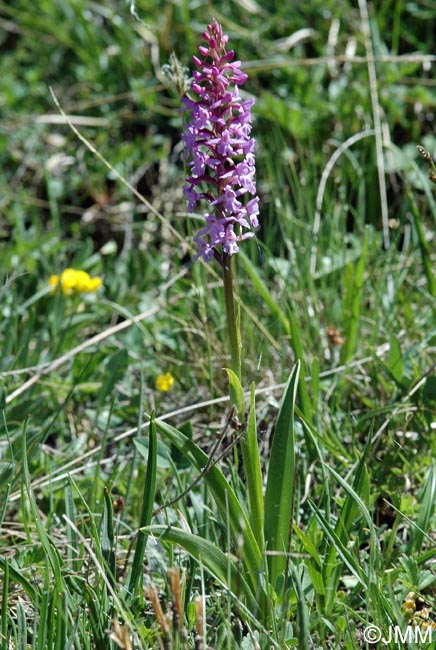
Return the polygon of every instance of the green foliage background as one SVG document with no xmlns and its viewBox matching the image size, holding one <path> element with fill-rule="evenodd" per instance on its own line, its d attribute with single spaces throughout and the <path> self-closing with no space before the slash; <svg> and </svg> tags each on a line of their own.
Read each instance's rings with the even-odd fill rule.
<svg viewBox="0 0 436 650">
<path fill-rule="evenodd" d="M 0 2 L 0 398 L 4 414 L 0 427 L 0 501 L 2 590 L 2 650 L 12 637 L 16 648 L 115 647 L 107 632 L 115 613 L 132 628 L 138 647 L 156 647 L 161 631 L 142 594 L 132 601 L 124 591 L 142 512 L 148 439 L 142 429 L 144 411 L 172 419 L 208 453 L 228 414 L 220 399 L 227 394 L 225 313 L 218 268 L 192 262 L 192 235 L 202 216 L 185 214 L 180 99 L 164 68 L 173 52 L 188 72 L 205 26 L 214 17 L 220 20 L 250 79 L 243 90 L 256 98 L 253 114 L 262 225 L 256 240 L 248 243 L 237 261 L 246 384 L 256 381 L 258 433 L 263 467 L 267 467 L 280 394 L 276 386 L 286 381 L 297 358 L 302 362 L 295 429 L 296 464 L 292 586 L 275 585 L 280 624 L 263 632 L 227 590 L 170 545 L 148 546 L 146 574 L 172 599 L 165 569 L 179 563 L 185 571 L 184 598 L 189 639 L 173 641 L 194 648 L 194 595 L 207 593 L 208 642 L 211 647 L 254 647 L 254 637 L 264 647 L 356 647 L 356 632 L 368 620 L 385 626 L 388 600 L 390 620 L 405 621 L 400 606 L 410 590 L 421 594 L 430 608 L 434 600 L 434 479 L 436 388 L 434 366 L 436 295 L 434 266 L 436 206 L 425 160 L 417 155 L 417 143 L 435 154 L 434 2 L 347 2 L 181 2 L 58 0 Z M 157 526 L 185 520 L 189 528 L 225 553 L 229 550 L 227 528 L 205 481 L 199 481 L 188 497 L 152 520 Z M 156 508 L 190 487 L 197 471 L 164 439 L 157 442 Z M 98 295 L 69 297 L 49 293 L 48 279 L 70 265 L 103 277 L 104 288 Z M 244 488 L 235 452 L 219 463 L 243 504 Z M 49 88 L 73 124 L 113 167 L 109 169 L 62 119 Z M 168 371 L 177 379 L 173 391 L 158 395 L 154 384 L 157 374 Z M 108 336 L 109 328 L 147 311 L 139 322 Z M 106 567 L 120 601 L 114 599 L 99 567 Z M 114 512 L 106 489 L 126 505 Z M 145 198 L 145 204 L 116 176 L 120 174 Z M 368 59 L 378 82 L 371 93 Z M 383 142 L 383 158 L 377 158 L 375 135 Z M 116 577 L 109 572 L 116 548 Z M 387 192 L 380 185 L 380 165 Z"/>
</svg>

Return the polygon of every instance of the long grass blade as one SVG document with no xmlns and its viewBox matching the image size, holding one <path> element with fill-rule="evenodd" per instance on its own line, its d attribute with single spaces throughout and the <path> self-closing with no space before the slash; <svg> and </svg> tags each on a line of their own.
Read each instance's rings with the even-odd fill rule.
<svg viewBox="0 0 436 650">
<path fill-rule="evenodd" d="M 343 321 L 346 326 L 345 336 L 346 342 L 343 348 L 343 352 L 341 361 L 346 364 L 353 355 L 356 348 L 359 323 L 360 319 L 361 297 L 365 267 L 369 244 L 369 229 L 365 229 L 365 237 L 361 254 L 356 266 L 351 261 L 346 268 L 346 294 L 344 298 L 344 308 Z"/>
<path fill-rule="evenodd" d="M 244 265 L 246 271 L 250 278 L 257 293 L 261 296 L 265 303 L 269 308 L 272 314 L 279 319 L 287 335 L 291 334 L 290 324 L 285 312 L 281 308 L 260 276 L 254 265 L 252 263 L 242 250 L 238 254 Z"/>
<path fill-rule="evenodd" d="M 367 501 L 368 495 L 368 480 L 366 468 L 366 462 L 371 446 L 371 438 L 369 438 L 355 471 L 353 485 L 351 486 L 329 466 L 324 463 L 325 469 L 332 474 L 338 483 L 344 488 L 347 493 L 344 503 L 340 512 L 338 520 L 335 526 L 335 533 L 342 544 L 346 547 L 355 521 L 357 511 L 359 508 L 366 520 L 368 526 L 374 535 L 374 528 L 372 520 L 368 510 L 360 495 Z M 335 545 L 330 545 L 328 554 L 324 563 L 323 580 L 324 584 L 329 586 L 326 602 L 326 610 L 329 612 L 334 605 L 334 600 L 341 572 L 341 562 L 337 563 L 337 549 Z M 378 543 L 375 539 L 375 548 L 378 548 Z"/>
<path fill-rule="evenodd" d="M 420 510 L 416 522 L 416 526 L 412 528 L 410 539 L 408 545 L 408 555 L 415 557 L 421 554 L 423 544 L 429 530 L 431 520 L 435 510 L 436 500 L 436 466 L 434 463 L 426 475 L 420 491 Z"/>
<path fill-rule="evenodd" d="M 8 450 L 11 457 L 11 461 L 3 461 L 0 476 L 1 503 L 0 510 L 0 527 L 2 527 L 7 508 L 8 500 L 12 487 L 14 475 L 14 460 L 13 447 L 10 441 L 5 413 L 4 410 L 2 414 L 5 433 L 8 443 Z"/>
<path fill-rule="evenodd" d="M 297 597 L 297 630 L 298 648 L 301 650 L 310 650 L 313 646 L 311 642 L 309 631 L 309 613 L 303 586 L 299 575 L 295 566 L 291 565 L 290 568 L 290 572 L 292 580 Z"/>
<path fill-rule="evenodd" d="M 113 506 L 110 491 L 106 486 L 104 489 L 104 506 L 103 515 L 101 523 L 101 549 L 108 582 L 113 588 L 115 585 L 115 570 L 116 566 L 115 547 L 113 516 Z"/>
<path fill-rule="evenodd" d="M 50 588 L 50 567 L 47 561 L 45 563 L 44 589 L 39 600 L 39 631 L 37 641 L 37 650 L 42 650 L 46 647 L 50 647 L 47 643 L 47 635 L 50 630 L 54 630 L 48 618 L 50 609 L 50 604 L 52 600 L 52 591 Z"/>
<path fill-rule="evenodd" d="M 142 507 L 140 519 L 140 524 L 129 582 L 129 591 L 133 596 L 137 591 L 139 587 L 142 593 L 143 564 L 147 538 L 147 534 L 144 529 L 151 521 L 155 496 L 156 484 L 157 452 L 157 440 L 156 425 L 154 415 L 151 416 L 149 431 L 149 442 L 147 466 L 142 503 Z"/>
<path fill-rule="evenodd" d="M 17 650 L 27 650 L 27 644 L 28 630 L 26 614 L 23 603 L 19 602 L 17 606 L 17 610 L 16 614 L 17 620 Z"/>
<path fill-rule="evenodd" d="M 307 555 L 306 564 L 311 581 L 312 586 L 316 593 L 321 596 L 324 597 L 326 593 L 322 570 L 322 564 L 320 555 L 317 549 L 311 540 L 304 531 L 301 530 L 297 524 L 294 524 L 293 529 L 295 534 L 300 540 L 304 550 Z"/>
<path fill-rule="evenodd" d="M 429 243 L 427 240 L 420 213 L 411 191 L 407 189 L 407 196 L 408 196 L 417 234 L 423 267 L 427 282 L 429 293 L 436 300 L 436 278 L 434 270 L 434 263 L 431 256 L 431 252 Z M 436 307 L 433 308 L 436 312 Z"/>
<path fill-rule="evenodd" d="M 306 372 L 304 360 L 304 350 L 300 334 L 300 328 L 294 313 L 290 308 L 289 313 L 289 320 L 291 328 L 291 344 L 296 359 L 299 360 L 300 366 L 300 372 L 302 377 L 306 377 Z M 299 400 L 300 408 L 307 422 L 311 425 L 313 418 L 313 408 L 305 380 L 303 380 L 299 382 L 298 381 L 297 390 Z M 308 455 L 310 460 L 313 460 L 316 456 L 315 450 L 311 438 L 306 438 L 306 442 L 308 449 Z"/>
<path fill-rule="evenodd" d="M 318 508 L 309 500 L 308 502 L 320 525 L 330 543 L 334 546 L 337 553 L 342 560 L 361 585 L 362 587 L 367 588 L 369 584 L 368 576 L 350 552 L 342 542 L 330 524 Z"/>
<path fill-rule="evenodd" d="M 1 650 L 6 650 L 8 645 L 7 636 L 8 623 L 9 599 L 9 563 L 6 557 L 4 561 L 2 584 L 2 591 L 1 614 Z"/>
<path fill-rule="evenodd" d="M 28 498 L 31 513 L 38 532 L 39 538 L 52 569 L 56 587 L 59 593 L 63 593 L 65 587 L 61 571 L 61 559 L 58 551 L 52 543 L 47 534 L 44 526 L 42 522 L 31 486 L 29 469 L 27 459 L 27 429 L 25 425 L 22 434 L 22 461 L 23 467 L 24 483 Z"/>
<path fill-rule="evenodd" d="M 32 583 L 28 580 L 14 567 L 8 562 L 8 569 L 10 580 L 20 585 L 23 589 L 31 601 L 33 602 L 40 597 L 41 593 L 41 588 L 37 583 L 33 582 Z M 6 570 L 7 558 L 0 556 L 0 568 L 5 572 Z"/>
</svg>

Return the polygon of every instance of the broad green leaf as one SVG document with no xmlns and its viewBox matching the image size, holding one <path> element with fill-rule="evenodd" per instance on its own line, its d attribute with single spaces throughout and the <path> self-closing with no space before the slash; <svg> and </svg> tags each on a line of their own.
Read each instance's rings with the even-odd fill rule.
<svg viewBox="0 0 436 650">
<path fill-rule="evenodd" d="M 180 451 L 173 445 L 171 445 L 170 450 L 170 456 L 177 469 L 177 470 L 182 469 L 189 467 L 189 463 Z M 192 440 L 194 436 L 194 433 L 192 424 L 189 420 L 179 425 L 179 431 Z M 159 447 L 158 445 L 158 457 L 159 455 Z M 159 446 L 159 440 L 158 443 Z"/>
<path fill-rule="evenodd" d="M 285 389 L 274 432 L 267 477 L 265 497 L 265 523 L 264 528 L 266 549 L 270 554 L 268 558 L 269 577 L 271 584 L 275 584 L 280 573 L 286 569 L 286 557 L 292 526 L 291 522 L 294 490 L 295 466 L 294 412 L 300 365 L 298 361 L 291 373 Z"/>
<path fill-rule="evenodd" d="M 157 447 L 157 467 L 161 469 L 167 469 L 172 467 L 172 462 L 171 455 L 167 447 L 162 443 L 158 440 Z M 135 446 L 140 455 L 148 462 L 149 454 L 149 438 L 141 437 L 133 440 Z"/>
<path fill-rule="evenodd" d="M 243 542 L 243 559 L 247 573 L 254 589 L 258 587 L 258 577 L 262 562 L 262 556 L 258 544 L 244 510 L 230 485 L 217 465 L 212 464 L 204 474 L 204 479 L 213 495 L 223 521 L 229 520 L 230 528 L 235 545 L 239 546 L 242 538 Z M 209 463 L 209 457 L 191 440 L 181 432 L 168 424 L 157 419 L 156 425 L 163 437 L 176 446 L 185 456 L 197 471 L 201 471 Z"/>
<path fill-rule="evenodd" d="M 181 547 L 201 564 L 223 585 L 227 588 L 237 597 L 244 596 L 247 605 L 253 612 L 259 608 L 252 590 L 247 582 L 241 569 L 230 556 L 219 549 L 214 543 L 199 536 L 176 527 L 161 525 L 153 525 L 141 530 L 147 534 L 152 534 L 162 542 L 166 541 Z"/>
</svg>

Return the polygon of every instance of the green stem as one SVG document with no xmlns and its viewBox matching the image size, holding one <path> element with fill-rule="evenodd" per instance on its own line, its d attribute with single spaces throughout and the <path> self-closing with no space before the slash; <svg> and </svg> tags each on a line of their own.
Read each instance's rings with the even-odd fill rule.
<svg viewBox="0 0 436 650">
<path fill-rule="evenodd" d="M 241 354 L 240 333 L 236 314 L 233 287 L 232 264 L 232 259 L 227 254 L 224 258 L 223 276 L 225 304 L 226 310 L 227 326 L 231 357 L 231 368 L 241 382 Z"/>
</svg>

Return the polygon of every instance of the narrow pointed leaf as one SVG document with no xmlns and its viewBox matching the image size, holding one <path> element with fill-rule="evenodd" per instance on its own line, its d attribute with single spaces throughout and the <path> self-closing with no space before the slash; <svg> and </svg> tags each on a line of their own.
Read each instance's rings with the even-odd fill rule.
<svg viewBox="0 0 436 650">
<path fill-rule="evenodd" d="M 294 487 L 295 465 L 294 412 L 300 365 L 298 361 L 291 373 L 285 389 L 275 428 L 268 471 L 265 498 L 265 542 L 267 552 L 271 553 L 268 558 L 269 576 L 271 584 L 275 584 L 278 577 L 286 568 L 286 553 L 292 526 L 291 517 Z"/>
<path fill-rule="evenodd" d="M 236 596 L 244 596 L 247 605 L 254 611 L 257 607 L 257 603 L 251 588 L 246 581 L 243 573 L 232 558 L 219 549 L 215 544 L 199 536 L 176 527 L 161 525 L 147 526 L 142 532 L 154 535 L 161 542 L 167 541 L 182 548 L 205 567 L 220 583 L 226 587 Z"/>
<path fill-rule="evenodd" d="M 224 368 L 228 376 L 230 385 L 230 392 L 232 404 L 236 407 L 239 418 L 244 418 L 245 406 L 245 402 L 244 393 L 242 388 L 241 383 L 237 375 L 233 370 L 228 368 Z"/>
<path fill-rule="evenodd" d="M 337 554 L 362 586 L 367 589 L 369 582 L 368 576 L 360 566 L 356 559 L 344 545 L 335 532 L 333 528 L 318 508 L 310 501 L 308 501 L 309 505 L 314 513 L 322 529 L 332 545 L 334 546 Z"/>
<path fill-rule="evenodd" d="M 251 582 L 255 588 L 258 584 L 258 577 L 262 560 L 261 553 L 256 539 L 247 517 L 233 490 L 217 465 L 211 465 L 204 474 L 204 479 L 213 495 L 217 506 L 224 521 L 228 519 L 233 540 L 239 546 L 242 537 L 243 542 L 243 560 Z M 157 419 L 156 425 L 162 436 L 177 447 L 199 472 L 207 465 L 209 458 L 194 442 L 178 430 L 164 422 Z"/>
<path fill-rule="evenodd" d="M 250 520 L 253 531 L 261 549 L 263 549 L 264 544 L 263 540 L 264 510 L 262 473 L 258 443 L 257 434 L 255 403 L 255 387 L 252 383 L 250 398 L 250 410 L 245 434 L 241 440 L 241 446 L 245 476 L 247 485 L 248 501 Z"/>
<path fill-rule="evenodd" d="M 353 355 L 357 346 L 358 329 L 360 322 L 361 300 L 361 296 L 364 279 L 364 274 L 366 261 L 369 245 L 369 230 L 366 228 L 364 241 L 360 257 L 357 263 L 351 262 L 347 265 L 346 272 L 346 293 L 344 299 L 344 308 L 343 321 L 346 326 L 346 330 L 345 334 L 346 342 L 342 350 L 342 362 L 345 363 L 349 361 Z"/>
<path fill-rule="evenodd" d="M 258 273 L 258 271 L 243 251 L 239 251 L 239 257 L 242 261 L 256 291 L 262 298 L 274 316 L 278 317 L 287 335 L 291 333 L 290 323 L 285 313 L 281 309 L 274 297 Z"/>
<path fill-rule="evenodd" d="M 419 513 L 416 522 L 416 527 L 413 528 L 408 546 L 409 553 L 417 557 L 422 551 L 422 547 L 425 537 L 428 537 L 427 533 L 432 529 L 430 523 L 435 509 L 436 491 L 436 465 L 433 463 L 426 476 L 423 484 L 421 488 L 421 500 Z"/>
<path fill-rule="evenodd" d="M 156 484 L 157 450 L 157 435 L 154 415 L 151 416 L 149 431 L 147 468 L 145 478 L 142 505 L 142 509 L 140 519 L 140 529 L 136 543 L 129 584 L 129 589 L 131 593 L 135 592 L 137 588 L 142 586 L 143 570 L 143 563 L 147 539 L 147 534 L 143 531 L 143 527 L 147 526 L 151 521 L 155 496 Z"/>
<path fill-rule="evenodd" d="M 112 587 L 115 585 L 115 570 L 116 566 L 115 545 L 113 519 L 113 507 L 111 495 L 109 490 L 106 486 L 104 489 L 104 505 L 103 516 L 101 522 L 101 548 L 106 570 L 108 580 Z"/>
</svg>

